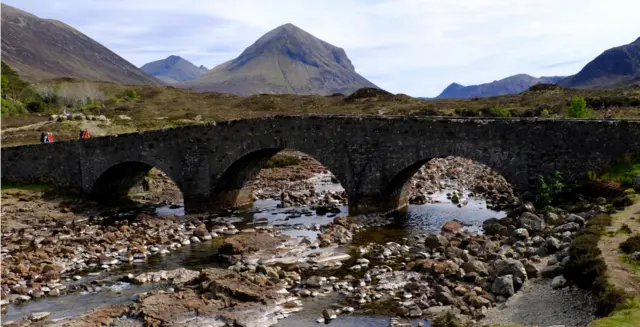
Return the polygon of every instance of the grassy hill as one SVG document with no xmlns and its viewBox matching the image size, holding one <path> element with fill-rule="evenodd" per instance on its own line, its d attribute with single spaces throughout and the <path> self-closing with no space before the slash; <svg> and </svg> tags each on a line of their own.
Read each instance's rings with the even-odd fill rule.
<svg viewBox="0 0 640 327">
<path fill-rule="evenodd" d="M 135 66 L 97 42 L 68 25 L 56 20 L 44 19 L 2 3 L 1 7 L 2 61 L 8 64 L 24 78 L 30 81 L 63 77 L 71 77 L 91 81 L 108 81 L 126 84 L 137 84 L 162 85 L 162 82 L 143 72 Z"/>
</svg>

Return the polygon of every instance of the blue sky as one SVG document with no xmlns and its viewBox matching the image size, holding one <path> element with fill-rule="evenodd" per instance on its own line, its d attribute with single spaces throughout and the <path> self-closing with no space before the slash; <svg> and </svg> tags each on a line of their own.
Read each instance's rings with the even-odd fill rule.
<svg viewBox="0 0 640 327">
<path fill-rule="evenodd" d="M 282 24 L 292 23 L 321 39 L 344 49 L 360 74 L 388 91 L 416 96 L 435 96 L 453 81 L 465 85 L 483 83 L 520 73 L 541 76 L 573 74 L 606 49 L 631 42 L 640 36 L 640 1 L 634 0 L 340 0 L 173 0 L 3 0 L 2 2 L 19 8 L 41 17 L 61 20 L 101 43 L 137 66 L 175 54 L 183 57 L 197 65 L 203 64 L 209 68 L 235 57 L 263 34 Z"/>
</svg>

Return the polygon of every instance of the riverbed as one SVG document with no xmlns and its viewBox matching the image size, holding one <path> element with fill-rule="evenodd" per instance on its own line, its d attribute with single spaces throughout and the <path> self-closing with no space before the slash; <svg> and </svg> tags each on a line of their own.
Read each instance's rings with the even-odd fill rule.
<svg viewBox="0 0 640 327">
<path fill-rule="evenodd" d="M 124 265 L 112 270 L 85 275 L 81 281 L 68 284 L 92 285 L 89 289 L 76 294 L 57 297 L 47 297 L 15 305 L 9 305 L 2 317 L 2 322 L 20 320 L 32 312 L 51 312 L 50 321 L 73 316 L 107 304 L 125 304 L 133 302 L 137 294 L 154 289 L 163 288 L 163 284 L 152 284 L 138 285 L 119 281 L 123 275 L 130 274 L 136 275 L 145 272 L 183 268 L 198 270 L 211 267 L 220 267 L 224 268 L 229 265 L 220 261 L 216 254 L 220 242 L 213 240 L 184 246 L 166 255 L 149 257 L 144 263 Z M 485 201 L 477 198 L 469 198 L 466 205 L 459 207 L 448 201 L 445 190 L 435 195 L 436 203 L 421 205 L 409 205 L 406 217 L 398 218 L 392 225 L 371 228 L 354 237 L 354 242 L 362 241 L 383 243 L 415 238 L 425 233 L 438 231 L 444 222 L 455 219 L 463 223 L 469 230 L 478 231 L 484 220 L 494 217 L 501 218 L 505 216 L 504 212 L 487 209 Z M 339 211 L 332 214 L 318 215 L 311 208 L 304 206 L 282 208 L 278 207 L 279 201 L 271 199 L 257 200 L 253 207 L 244 211 L 236 212 L 229 219 L 240 230 L 261 226 L 273 226 L 284 234 L 292 237 L 315 239 L 321 226 L 328 224 L 336 217 L 348 215 L 346 206 L 339 206 Z M 317 325 L 316 321 L 321 315 L 322 310 L 332 303 L 339 301 L 338 297 L 305 298 L 303 310 L 279 321 L 277 326 L 308 326 Z M 341 315 L 330 323 L 335 326 L 389 326 L 390 316 L 380 315 L 364 315 L 356 313 L 348 315 Z M 180 206 L 165 206 L 157 208 L 156 214 L 159 218 L 168 215 L 184 216 L 184 208 Z M 347 247 L 331 247 L 330 251 L 348 251 Z M 334 186 L 324 186 L 331 191 L 340 191 Z M 326 247 L 310 251 L 327 251 Z"/>
</svg>

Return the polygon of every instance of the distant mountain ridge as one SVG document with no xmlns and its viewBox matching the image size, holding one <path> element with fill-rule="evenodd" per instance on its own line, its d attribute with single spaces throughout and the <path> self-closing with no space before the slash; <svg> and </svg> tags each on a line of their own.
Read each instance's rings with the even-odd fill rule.
<svg viewBox="0 0 640 327">
<path fill-rule="evenodd" d="M 187 60 L 179 56 L 172 55 L 166 58 L 148 63 L 140 67 L 141 70 L 161 80 L 166 83 L 171 84 L 193 80 L 198 78 L 208 71 L 208 69 L 202 65 L 199 68 Z"/>
<path fill-rule="evenodd" d="M 68 25 L 57 20 L 43 19 L 29 13 L 2 3 L 1 8 L 1 24 L 2 60 L 19 73 L 23 78 L 33 81 L 62 77 L 69 77 L 92 81 L 106 81 L 124 84 L 138 84 L 163 85 L 161 81 L 145 73 L 124 59 L 102 45 Z"/>
<path fill-rule="evenodd" d="M 499 80 L 487 83 L 476 85 L 465 86 L 457 83 L 453 83 L 448 86 L 436 98 L 440 99 L 453 98 L 462 98 L 485 97 L 497 96 L 513 94 L 519 94 L 532 86 L 538 84 L 554 84 L 563 79 L 564 77 L 555 76 L 549 77 L 542 77 L 538 78 L 525 74 L 518 74 Z"/>
<path fill-rule="evenodd" d="M 264 35 L 241 53 L 238 57 L 217 66 L 196 80 L 178 84 L 178 86 L 203 91 L 212 91 L 246 96 L 259 93 L 278 94 L 308 94 L 327 95 L 335 93 L 349 94 L 363 87 L 377 88 L 378 87 L 358 74 L 344 50 L 321 40 L 292 24 L 285 24 L 274 29 Z"/>
<path fill-rule="evenodd" d="M 560 86 L 575 88 L 608 88 L 623 87 L 633 85 L 640 85 L 640 37 L 629 44 L 616 47 L 607 50 L 590 62 L 581 70 L 576 74 L 568 77 L 559 82 Z"/>
</svg>

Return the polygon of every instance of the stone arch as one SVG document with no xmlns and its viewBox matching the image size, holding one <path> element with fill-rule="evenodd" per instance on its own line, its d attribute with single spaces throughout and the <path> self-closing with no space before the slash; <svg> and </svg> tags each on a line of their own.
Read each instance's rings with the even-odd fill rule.
<svg viewBox="0 0 640 327">
<path fill-rule="evenodd" d="M 91 186 L 90 195 L 93 198 L 99 200 L 114 200 L 126 198 L 130 189 L 142 181 L 152 168 L 156 168 L 162 171 L 168 175 L 184 195 L 182 186 L 176 178 L 172 176 L 171 171 L 166 171 L 159 167 L 140 161 L 123 161 L 110 166 L 100 173 Z"/>
<path fill-rule="evenodd" d="M 246 183 L 256 177 L 268 160 L 283 150 L 287 149 L 301 152 L 314 159 L 324 166 L 333 173 L 346 191 L 348 186 L 345 182 L 346 175 L 343 170 L 338 167 L 329 160 L 323 160 L 331 157 L 329 156 L 325 157 L 316 155 L 311 151 L 300 150 L 296 148 L 288 147 L 273 147 L 256 150 L 248 151 L 234 160 L 229 164 L 216 176 L 212 176 L 210 192 L 211 203 L 208 209 L 211 210 L 243 206 L 253 203 L 252 190 L 245 187 Z"/>
<path fill-rule="evenodd" d="M 452 156 L 465 158 L 484 165 L 501 175 L 517 190 L 522 190 L 528 179 L 523 179 L 522 173 L 514 163 L 518 162 L 513 155 L 505 156 L 501 158 L 498 156 L 487 156 L 463 155 L 457 152 L 456 154 L 440 155 L 431 156 L 424 159 L 420 159 L 400 169 L 396 169 L 391 178 L 384 185 L 381 192 L 381 197 L 383 200 L 383 211 L 388 212 L 403 208 L 408 204 L 407 184 L 412 177 L 417 173 L 420 168 L 431 160 L 437 158 L 442 158 Z"/>
</svg>

